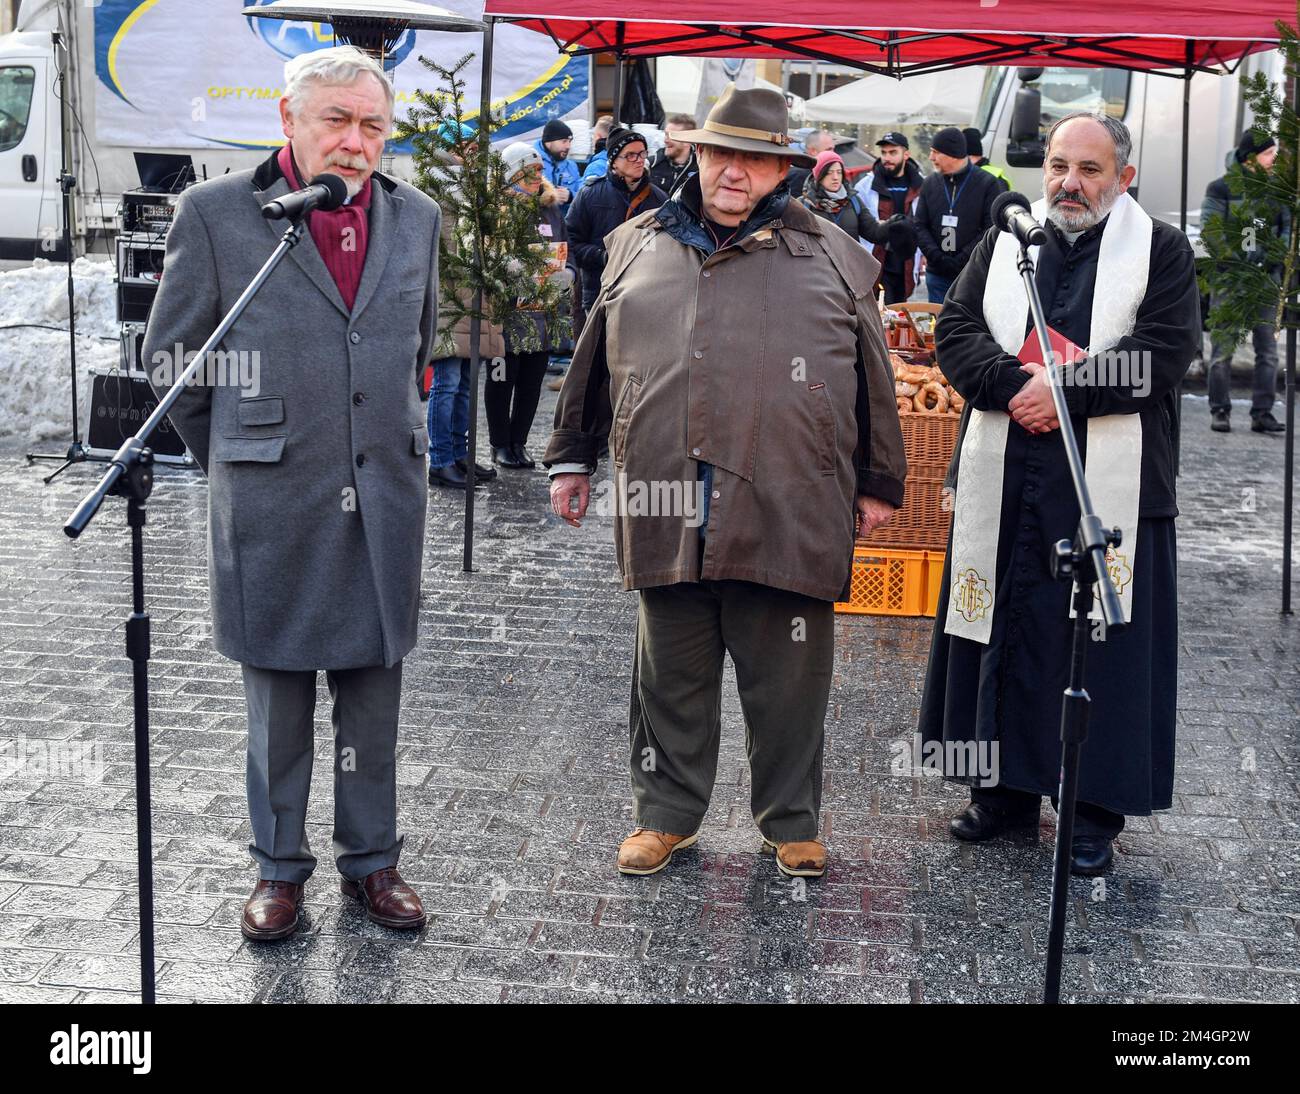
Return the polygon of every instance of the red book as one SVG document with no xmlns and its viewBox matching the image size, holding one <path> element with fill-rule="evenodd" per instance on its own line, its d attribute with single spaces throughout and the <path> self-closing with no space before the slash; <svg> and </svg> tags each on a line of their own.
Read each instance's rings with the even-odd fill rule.
<svg viewBox="0 0 1300 1094">
<path fill-rule="evenodd" d="M 1053 328 L 1049 327 L 1048 332 L 1050 345 L 1058 364 L 1071 363 L 1082 351 L 1082 347 L 1077 346 Z M 1025 364 L 1034 363 L 1045 364 L 1036 330 L 1031 329 L 1017 355 L 1018 359 Z"/>
</svg>

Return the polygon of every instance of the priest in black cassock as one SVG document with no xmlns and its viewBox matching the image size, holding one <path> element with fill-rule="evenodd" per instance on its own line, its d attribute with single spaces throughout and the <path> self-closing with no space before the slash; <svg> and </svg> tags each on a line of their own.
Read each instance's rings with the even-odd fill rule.
<svg viewBox="0 0 1300 1094">
<path fill-rule="evenodd" d="M 1183 233 L 1148 216 L 1126 192 L 1136 172 L 1128 160 L 1132 142 L 1124 124 L 1112 118 L 1075 113 L 1058 121 L 1048 134 L 1043 198 L 1032 206 L 1035 219 L 1046 222 L 1048 242 L 1036 252 L 1037 282 L 1049 326 L 1067 345 L 1062 380 L 1094 504 L 1105 526 L 1122 528 L 1123 543 L 1108 556 L 1109 577 L 1117 587 L 1129 627 L 1107 637 L 1098 609 L 1088 653 L 1089 735 L 1083 748 L 1071 871 L 1092 876 L 1107 870 L 1126 815 L 1147 815 L 1172 805 L 1177 680 L 1176 499 L 1177 387 L 1201 343 L 1199 299 L 1191 247 Z M 1013 237 L 994 228 L 986 234 L 948 295 L 936 328 L 939 366 L 967 403 L 948 484 L 956 487 L 953 520 L 920 715 L 920 734 L 928 756 L 943 748 L 946 776 L 971 786 L 971 804 L 952 819 L 949 830 L 960 840 L 985 840 L 1013 828 L 1037 825 L 1042 795 L 1055 796 L 1059 781 L 1061 703 L 1069 672 L 1071 588 L 1051 576 L 1048 556 L 1056 540 L 1074 538 L 1079 513 L 1044 367 L 1019 357 L 1032 326 Z"/>
</svg>

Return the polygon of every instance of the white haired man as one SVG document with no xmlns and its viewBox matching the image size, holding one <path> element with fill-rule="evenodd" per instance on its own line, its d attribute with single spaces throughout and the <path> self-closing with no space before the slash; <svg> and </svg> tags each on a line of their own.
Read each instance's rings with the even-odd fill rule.
<svg viewBox="0 0 1300 1094">
<path fill-rule="evenodd" d="M 247 938 L 264 941 L 287 937 L 300 925 L 306 881 L 316 865 L 307 840 L 306 816 L 315 748 L 313 723 L 318 671 L 324 670 L 334 705 L 334 853 L 344 893 L 358 900 L 371 920 L 395 929 L 419 928 L 425 921 L 420 899 L 395 870 L 404 838 L 397 831 L 395 758 L 403 658 L 416 641 L 425 510 L 428 437 L 419 376 L 434 344 L 437 311 L 439 207 L 417 189 L 375 171 L 393 122 L 393 91 L 379 64 L 351 46 L 311 52 L 288 63 L 280 116 L 288 142 L 256 168 L 207 181 L 182 194 L 167 245 L 164 271 L 143 350 L 150 364 L 164 363 L 173 346 L 200 347 L 273 249 L 285 226 L 262 218 L 261 207 L 326 171 L 344 178 L 349 199 L 337 210 L 311 212 L 301 239 L 222 343 L 226 351 L 253 351 L 262 365 L 257 397 L 215 382 L 186 389 L 171 417 L 209 480 L 209 574 L 215 647 L 241 664 L 248 711 L 247 793 L 258 882 L 245 907 L 241 927 Z M 156 390 L 174 382 L 155 373 Z"/>
</svg>

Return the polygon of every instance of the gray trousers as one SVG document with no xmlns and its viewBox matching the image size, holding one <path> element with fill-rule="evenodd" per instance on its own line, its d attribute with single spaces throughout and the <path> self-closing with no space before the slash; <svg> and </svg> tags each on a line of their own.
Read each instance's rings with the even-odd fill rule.
<svg viewBox="0 0 1300 1094">
<path fill-rule="evenodd" d="M 334 854 L 340 874 L 357 881 L 380 868 L 397 865 L 403 840 L 396 832 L 396 751 L 402 668 L 400 662 L 391 668 L 373 667 L 325 672 L 331 697 L 334 734 Z M 247 793 L 253 840 L 248 846 L 263 879 L 304 883 L 316 866 L 305 831 L 314 750 L 313 725 L 317 672 L 269 670 L 242 665 L 248 712 Z"/>
<path fill-rule="evenodd" d="M 1272 411 L 1277 391 L 1278 361 L 1277 343 L 1273 326 L 1273 310 L 1269 307 L 1261 316 L 1261 322 L 1252 328 L 1252 340 L 1255 359 L 1252 388 L 1251 417 Z M 1231 361 L 1237 345 L 1213 339 L 1207 380 L 1209 403 L 1212 411 L 1231 412 L 1230 393 Z"/>
<path fill-rule="evenodd" d="M 644 589 L 640 592 L 630 714 L 630 770 L 637 826 L 680 835 L 695 833 L 707 813 L 715 779 L 720 738 L 724 652 L 733 659 L 746 730 L 753 816 L 763 836 L 778 842 L 810 839 L 817 835 L 821 795 L 824 724 L 833 670 L 833 605 L 829 602 L 742 581 L 704 581 Z"/>
</svg>

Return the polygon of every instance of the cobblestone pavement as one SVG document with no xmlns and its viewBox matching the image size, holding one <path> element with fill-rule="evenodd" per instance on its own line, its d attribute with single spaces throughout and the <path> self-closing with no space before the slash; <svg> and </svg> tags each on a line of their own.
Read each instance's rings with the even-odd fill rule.
<svg viewBox="0 0 1300 1094">
<path fill-rule="evenodd" d="M 420 645 L 407 661 L 399 765 L 404 874 L 422 893 L 431 921 L 417 938 L 377 928 L 342 900 L 330 861 L 331 797 L 328 696 L 321 688 L 310 838 L 323 863 L 307 888 L 308 928 L 281 945 L 250 945 L 238 931 L 238 914 L 254 880 L 243 786 L 243 704 L 236 666 L 211 650 L 204 557 L 205 483 L 197 474 L 162 472 L 147 530 L 153 639 L 152 746 L 159 999 L 225 1001 L 1033 1001 L 1041 990 L 1053 829 L 1049 808 L 1037 834 L 981 847 L 954 843 L 945 822 L 965 795 L 939 780 L 890 775 L 893 742 L 911 740 L 931 622 L 838 616 L 836 674 L 827 731 L 823 829 L 832 856 L 827 878 L 801 888 L 777 874 L 748 813 L 742 722 L 730 682 L 717 790 L 699 844 L 652 879 L 620 878 L 613 855 L 631 820 L 624 752 L 635 598 L 618 590 L 608 519 L 572 531 L 548 515 L 544 474 L 510 473 L 481 493 L 476 575 L 460 572 L 461 499 L 445 491 L 431 495 Z M 1181 704 L 1175 808 L 1129 822 L 1105 888 L 1076 880 L 1067 936 L 1066 993 L 1081 1000 L 1300 1000 L 1300 676 L 1296 622 L 1279 617 L 1282 441 L 1250 434 L 1211 435 L 1204 400 L 1187 398 L 1181 495 Z M 127 535 L 117 501 L 78 544 L 65 540 L 59 525 L 99 471 L 73 470 L 49 489 L 12 448 L 0 457 L 0 731 L 29 761 L 0 780 L 0 1001 L 130 1001 L 138 979 L 130 685 L 120 626 L 129 602 Z M 44 768 L 29 750 L 60 745 L 101 749 L 102 781 Z M 549 422 L 554 397 L 546 392 L 533 444 Z"/>
</svg>

